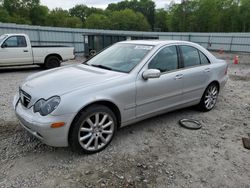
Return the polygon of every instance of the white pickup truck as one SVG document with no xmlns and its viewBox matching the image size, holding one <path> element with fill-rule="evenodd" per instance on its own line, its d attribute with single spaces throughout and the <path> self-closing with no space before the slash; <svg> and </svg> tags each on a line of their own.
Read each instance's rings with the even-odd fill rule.
<svg viewBox="0 0 250 188">
<path fill-rule="evenodd" d="M 31 65 L 39 65 L 44 68 L 48 69 L 56 67 L 59 67 L 61 62 L 69 60 L 75 58 L 74 51 L 74 47 L 58 46 L 32 46 L 29 37 L 25 34 L 6 34 L 1 36 L 0 37 L 0 67 L 4 66 L 8 66 Z"/>
</svg>

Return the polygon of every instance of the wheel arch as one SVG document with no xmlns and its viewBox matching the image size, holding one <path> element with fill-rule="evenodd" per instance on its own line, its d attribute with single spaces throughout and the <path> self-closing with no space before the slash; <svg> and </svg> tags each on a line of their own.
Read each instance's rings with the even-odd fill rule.
<svg viewBox="0 0 250 188">
<path fill-rule="evenodd" d="M 44 62 L 45 64 L 47 60 L 49 57 L 57 57 L 61 62 L 63 60 L 61 56 L 62 55 L 60 55 L 56 53 L 52 53 L 54 54 L 49 54 L 45 57 Z"/>
<path fill-rule="evenodd" d="M 118 106 L 114 103 L 108 100 L 98 100 L 100 101 L 95 101 L 88 104 L 81 108 L 73 119 L 73 122 L 72 120 L 68 133 L 69 136 L 72 126 L 77 119 L 80 115 L 82 111 L 83 111 L 91 106 L 96 105 L 102 105 L 108 107 L 115 115 L 117 119 L 118 129 L 121 125 L 121 114 L 119 109 Z"/>
<path fill-rule="evenodd" d="M 220 90 L 220 85 L 219 81 L 215 80 L 213 81 L 212 81 L 208 84 L 206 88 L 210 85 L 212 84 L 216 84 L 218 87 L 219 92 Z"/>
</svg>

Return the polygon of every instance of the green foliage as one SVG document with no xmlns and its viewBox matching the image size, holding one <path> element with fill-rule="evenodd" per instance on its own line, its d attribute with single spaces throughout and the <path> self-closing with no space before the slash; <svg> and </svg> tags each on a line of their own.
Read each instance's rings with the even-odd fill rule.
<svg viewBox="0 0 250 188">
<path fill-rule="evenodd" d="M 183 0 L 178 4 L 172 2 L 168 10 L 160 9 L 155 9 L 155 4 L 153 0 L 124 0 L 117 3 L 113 3 L 109 4 L 106 10 L 85 6 L 87 5 L 81 4 L 77 5 L 69 10 L 65 10 L 58 8 L 50 11 L 47 7 L 40 4 L 40 0 L 0 0 L 0 22 L 8 22 L 20 24 L 26 24 L 61 27 L 84 28 L 123 30 L 135 30 L 144 31 L 153 30 L 157 31 L 190 32 L 250 32 L 250 0 Z"/>
<path fill-rule="evenodd" d="M 97 29 L 107 29 L 107 27 L 108 27 L 110 23 L 108 17 L 102 14 L 94 13 L 92 14 L 87 18 L 86 23 L 86 28 Z"/>
<path fill-rule="evenodd" d="M 110 24 L 109 28 L 115 30 L 132 30 L 145 31 L 150 30 L 150 26 L 147 20 L 142 13 L 136 12 L 130 9 L 124 9 L 126 10 L 117 11 L 113 11 L 110 16 L 109 19 L 110 20 Z"/>
<path fill-rule="evenodd" d="M 156 9 L 155 18 L 154 28 L 159 31 L 163 31 L 165 32 L 169 31 L 168 18 L 169 17 L 168 12 L 163 9 L 158 9 L 157 11 Z"/>
<path fill-rule="evenodd" d="M 243 32 L 249 32 L 250 30 L 250 1 L 248 0 L 241 0 L 240 13 L 240 17 L 239 15 L 241 22 L 241 24 L 242 28 L 241 28 Z"/>
<path fill-rule="evenodd" d="M 77 17 L 81 20 L 81 24 L 83 28 L 84 26 L 86 18 L 89 16 L 89 8 L 85 5 L 76 5 L 76 6 L 70 9 L 69 12 L 71 16 L 73 16 Z"/>
<path fill-rule="evenodd" d="M 83 5 L 77 5 L 69 10 L 69 14 L 72 16 L 77 17 L 81 20 L 81 26 L 84 27 L 87 16 L 88 17 L 92 14 L 102 14 L 104 11 L 101 9 L 94 8 L 92 7 L 90 8 L 85 5 L 81 4 Z"/>
<path fill-rule="evenodd" d="M 119 11 L 114 11 L 106 12 L 106 14 L 97 14 L 95 13 L 90 15 L 86 20 L 86 28 L 99 29 L 123 30 L 134 30 L 143 31 L 148 30 L 150 29 L 150 25 L 148 24 L 147 20 L 141 13 L 137 13 L 130 9 L 127 9 Z"/>
<path fill-rule="evenodd" d="M 4 9 L 1 7 L 0 8 L 0 22 L 8 22 L 10 20 L 10 16 L 8 12 Z"/>
<path fill-rule="evenodd" d="M 249 22 L 250 24 L 250 16 L 242 16 L 245 15 L 250 15 L 250 1 L 248 0 L 186 0 L 179 4 L 175 4 L 170 7 L 168 20 L 170 31 L 177 31 L 186 32 L 190 31 L 197 32 L 233 32 L 250 31 Z"/>
<path fill-rule="evenodd" d="M 70 16 L 69 12 L 60 8 L 55 8 L 57 9 L 52 10 L 48 16 L 48 24 L 49 26 L 62 27 L 80 27 L 81 23 L 81 21 L 78 17 Z"/>
<path fill-rule="evenodd" d="M 33 26 L 34 25 L 43 25 L 41 26 L 47 25 L 49 13 L 49 9 L 45 6 L 43 6 L 39 5 L 39 6 L 34 7 L 30 9 L 30 18 Z"/>
<path fill-rule="evenodd" d="M 143 14 L 147 19 L 149 23 L 150 24 L 152 29 L 154 28 L 155 7 L 155 3 L 151 0 L 132 0 L 130 1 L 126 0 L 124 1 L 118 2 L 117 4 L 113 3 L 109 4 L 107 8 L 108 10 L 113 11 L 120 11 L 126 9 L 131 9 L 135 11 L 135 12 L 139 12 Z"/>
</svg>

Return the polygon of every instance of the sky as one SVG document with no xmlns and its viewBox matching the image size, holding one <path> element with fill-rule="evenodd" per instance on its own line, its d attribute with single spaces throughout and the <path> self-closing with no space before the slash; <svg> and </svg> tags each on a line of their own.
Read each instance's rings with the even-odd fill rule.
<svg viewBox="0 0 250 188">
<path fill-rule="evenodd" d="M 103 8 L 103 9 L 107 7 L 109 3 L 116 3 L 122 0 L 40 0 L 42 5 L 46 5 L 49 9 L 57 8 L 56 7 L 64 9 L 69 9 L 73 7 L 77 4 L 84 4 L 90 7 Z M 166 4 L 169 4 L 172 0 L 154 0 L 155 3 L 157 8 L 164 8 Z M 180 2 L 180 0 L 174 0 L 176 2 Z"/>
</svg>

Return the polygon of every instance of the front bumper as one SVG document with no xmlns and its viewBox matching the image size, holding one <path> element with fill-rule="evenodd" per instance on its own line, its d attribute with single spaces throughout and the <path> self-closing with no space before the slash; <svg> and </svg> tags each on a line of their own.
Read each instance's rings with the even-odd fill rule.
<svg viewBox="0 0 250 188">
<path fill-rule="evenodd" d="M 23 106 L 15 97 L 13 104 L 15 108 L 15 112 L 17 117 L 19 120 L 22 127 L 24 128 L 33 135 L 46 144 L 51 146 L 58 147 L 64 147 L 68 146 L 68 134 L 70 126 L 72 121 L 75 116 L 75 114 L 69 114 L 58 116 L 46 115 L 48 116 L 42 116 L 38 113 L 33 113 L 33 108 L 28 109 Z M 51 128 L 50 125 L 56 122 L 65 122 L 65 126 L 58 128 Z"/>
</svg>

